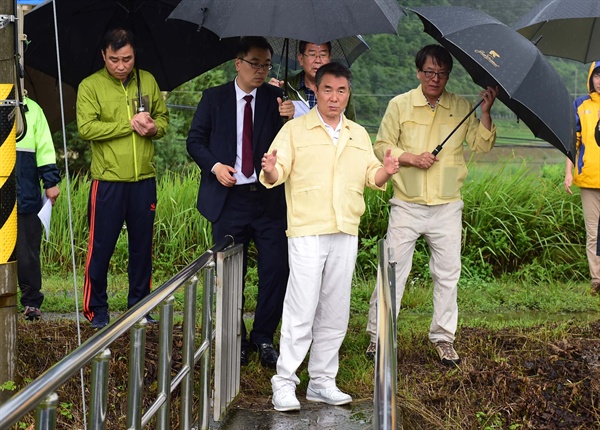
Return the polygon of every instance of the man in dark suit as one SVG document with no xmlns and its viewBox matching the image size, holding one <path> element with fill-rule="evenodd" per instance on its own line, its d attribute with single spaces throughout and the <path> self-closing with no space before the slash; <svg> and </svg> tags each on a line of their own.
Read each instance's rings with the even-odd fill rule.
<svg viewBox="0 0 600 430">
<path fill-rule="evenodd" d="M 260 361 L 263 366 L 275 368 L 278 356 L 273 344 L 273 335 L 280 321 L 289 270 L 287 254 L 285 195 L 281 186 L 268 191 L 257 179 L 261 168 L 261 159 L 282 126 L 284 117 L 292 118 L 295 110 L 291 101 L 282 102 L 280 89 L 264 83 L 271 67 L 272 48 L 263 37 L 242 37 L 235 62 L 238 77 L 232 82 L 205 90 L 194 117 L 187 139 L 187 150 L 202 171 L 197 203 L 198 211 L 212 223 L 213 242 L 217 242 L 227 235 L 233 236 L 236 243 L 244 243 L 243 275 L 246 275 L 248 246 L 252 239 L 257 249 L 258 295 L 253 328 L 247 340 L 245 326 L 242 322 L 241 364 L 247 364 L 249 347 L 259 352 Z"/>
</svg>

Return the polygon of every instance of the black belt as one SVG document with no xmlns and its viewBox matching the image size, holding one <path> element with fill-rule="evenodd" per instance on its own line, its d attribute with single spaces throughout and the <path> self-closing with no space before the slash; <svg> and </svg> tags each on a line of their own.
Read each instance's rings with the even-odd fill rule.
<svg viewBox="0 0 600 430">
<path fill-rule="evenodd" d="M 258 190 L 258 183 L 254 182 L 256 183 L 251 183 L 239 185 L 234 185 L 233 188 L 235 191 L 248 192 L 257 192 Z"/>
</svg>

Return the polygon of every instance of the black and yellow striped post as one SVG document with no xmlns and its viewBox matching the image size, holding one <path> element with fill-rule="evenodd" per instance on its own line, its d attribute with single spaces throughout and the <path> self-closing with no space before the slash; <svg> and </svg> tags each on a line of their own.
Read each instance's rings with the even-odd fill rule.
<svg viewBox="0 0 600 430">
<path fill-rule="evenodd" d="M 16 363 L 17 291 L 16 244 L 17 234 L 16 172 L 16 124 L 15 119 L 17 111 L 15 101 L 15 95 L 14 84 L 0 84 L 0 385 L 8 381 L 14 381 L 16 370 Z M 0 397 L 0 403 L 4 400 Z"/>
</svg>

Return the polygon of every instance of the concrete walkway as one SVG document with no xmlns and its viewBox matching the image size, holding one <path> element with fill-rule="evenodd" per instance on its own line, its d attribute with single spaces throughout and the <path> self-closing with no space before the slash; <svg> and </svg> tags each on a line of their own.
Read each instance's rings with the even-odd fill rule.
<svg viewBox="0 0 600 430">
<path fill-rule="evenodd" d="M 268 410 L 253 410 L 233 409 L 222 423 L 211 423 L 210 429 L 231 430 L 368 430 L 372 429 L 373 404 L 371 400 L 355 401 L 349 405 L 341 406 L 330 406 L 325 404 L 308 402 L 300 398 L 301 410 L 294 412 L 278 412 L 272 409 Z"/>
</svg>

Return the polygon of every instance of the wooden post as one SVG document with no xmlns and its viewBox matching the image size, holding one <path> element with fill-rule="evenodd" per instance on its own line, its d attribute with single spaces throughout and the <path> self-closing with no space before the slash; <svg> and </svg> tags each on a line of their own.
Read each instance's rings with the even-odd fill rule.
<svg viewBox="0 0 600 430">
<path fill-rule="evenodd" d="M 0 61 L 0 68 L 0 386 L 10 381 L 15 381 L 16 373 L 17 315 L 17 280 L 16 257 L 17 218 L 16 191 L 16 134 L 15 119 L 17 111 L 14 103 L 16 99 L 15 80 L 15 61 Z M 14 34 L 16 23 L 13 19 L 16 13 L 13 0 L 0 0 L 0 20 L 0 58 L 7 60 L 13 59 L 15 55 Z M 0 404 L 5 401 L 14 393 L 0 390 Z"/>
</svg>

